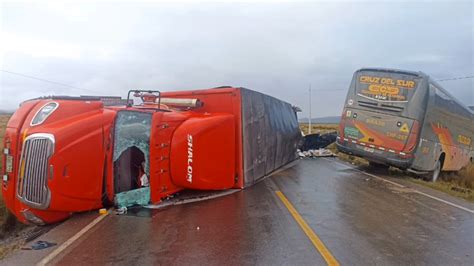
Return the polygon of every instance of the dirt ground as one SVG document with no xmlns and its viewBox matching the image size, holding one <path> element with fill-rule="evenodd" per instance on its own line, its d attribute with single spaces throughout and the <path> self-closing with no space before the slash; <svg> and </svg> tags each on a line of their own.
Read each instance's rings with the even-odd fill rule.
<svg viewBox="0 0 474 266">
<path fill-rule="evenodd" d="M 13 215 L 9 215 L 3 201 L 2 193 L 0 193 L 0 259 L 10 252 L 20 247 L 28 236 L 33 230 L 36 230 L 34 226 L 28 226 L 18 223 Z M 11 115 L 0 115 L 0 150 L 3 154 L 3 140 L 7 123 Z M 2 166 L 3 160 L 0 160 L 0 167 L 2 173 L 3 171 Z"/>
<path fill-rule="evenodd" d="M 11 116 L 7 115 L 0 115 L 0 149 L 3 154 L 3 138 L 5 133 L 5 129 L 9 118 Z M 2 228 L 6 218 L 6 211 L 1 193 L 0 194 L 0 224 Z M 0 160 L 0 169 L 2 169 L 0 172 L 3 172 L 3 164 L 2 166 L 3 160 Z M 0 228 L 0 238 L 2 234 L 1 229 Z"/>
</svg>

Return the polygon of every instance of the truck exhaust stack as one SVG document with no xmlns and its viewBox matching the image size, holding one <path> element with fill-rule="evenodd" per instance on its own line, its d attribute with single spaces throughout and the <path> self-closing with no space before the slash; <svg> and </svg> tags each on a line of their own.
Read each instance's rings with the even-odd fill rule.
<svg viewBox="0 0 474 266">
<path fill-rule="evenodd" d="M 178 107 L 193 108 L 197 108 L 202 106 L 204 104 L 198 99 L 189 99 L 171 98 L 161 98 L 160 101 L 161 104 L 167 105 L 171 107 Z"/>
</svg>

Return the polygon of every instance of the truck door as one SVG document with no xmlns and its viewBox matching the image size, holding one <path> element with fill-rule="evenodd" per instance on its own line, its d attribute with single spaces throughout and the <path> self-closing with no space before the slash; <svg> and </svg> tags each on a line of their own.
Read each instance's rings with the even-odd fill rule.
<svg viewBox="0 0 474 266">
<path fill-rule="evenodd" d="M 150 138 L 151 122 L 151 113 L 132 111 L 120 111 L 117 115 L 115 124 L 114 135 L 114 152 L 113 150 L 115 204 L 119 207 L 128 207 L 134 205 L 145 205 L 149 203 L 150 199 L 149 178 L 150 174 L 149 165 Z"/>
</svg>

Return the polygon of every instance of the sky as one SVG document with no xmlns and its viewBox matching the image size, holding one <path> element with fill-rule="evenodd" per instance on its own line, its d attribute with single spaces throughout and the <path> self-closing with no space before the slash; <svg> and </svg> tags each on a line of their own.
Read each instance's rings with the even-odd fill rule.
<svg viewBox="0 0 474 266">
<path fill-rule="evenodd" d="M 345 2 L 263 2 L 217 3 L 175 2 L 171 3 L 135 2 L 84 2 L 1 2 L 0 81 L 0 109 L 14 110 L 23 100 L 46 95 L 112 95 L 125 96 L 129 89 L 155 89 L 163 91 L 209 88 L 226 85 L 249 88 L 277 97 L 304 109 L 299 117 L 308 117 L 309 102 L 312 102 L 312 117 L 336 116 L 340 114 L 353 72 L 361 67 L 383 67 L 422 71 L 437 79 L 470 76 L 474 75 L 473 33 L 473 1 L 425 2 L 367 2 L 363 1 Z M 474 92 L 473 79 L 462 79 L 440 83 L 453 95 L 466 105 L 474 105 Z M 70 87 L 29 78 L 25 76 L 62 83 Z M 308 91 L 310 85 L 312 89 L 311 100 Z"/>
</svg>

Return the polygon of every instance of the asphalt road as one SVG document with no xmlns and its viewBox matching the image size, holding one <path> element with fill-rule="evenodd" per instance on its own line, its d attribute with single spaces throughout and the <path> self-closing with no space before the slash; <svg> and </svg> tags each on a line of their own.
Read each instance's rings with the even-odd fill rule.
<svg viewBox="0 0 474 266">
<path fill-rule="evenodd" d="M 336 159 L 304 159 L 248 189 L 216 199 L 170 207 L 160 210 L 144 210 L 119 216 L 109 215 L 52 260 L 51 263 L 60 265 L 95 264 L 145 265 L 149 264 L 238 265 L 258 264 L 269 265 L 324 265 L 327 261 L 314 243 L 315 234 L 328 253 L 342 265 L 352 264 L 363 265 L 377 264 L 384 265 L 416 264 L 421 265 L 474 265 L 474 223 L 473 204 L 463 202 L 445 195 L 431 194 L 432 190 L 421 192 L 403 184 L 403 180 L 394 179 L 383 173 L 366 174 L 341 163 Z M 297 212 L 293 215 L 275 191 L 280 191 Z M 298 222 L 306 223 L 310 231 L 304 231 Z"/>
</svg>

